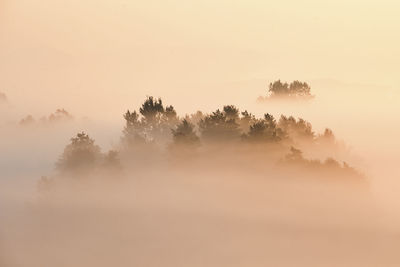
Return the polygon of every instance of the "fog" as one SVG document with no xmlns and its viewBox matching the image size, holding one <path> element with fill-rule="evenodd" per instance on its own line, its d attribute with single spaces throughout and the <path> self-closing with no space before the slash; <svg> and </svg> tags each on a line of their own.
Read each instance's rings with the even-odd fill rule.
<svg viewBox="0 0 400 267">
<path fill-rule="evenodd" d="M 58 177 L 54 167 L 70 137 L 81 131 L 88 132 L 104 152 L 121 147 L 123 123 L 122 113 L 112 122 L 75 116 L 72 120 L 44 123 L 37 120 L 31 125 L 21 125 L 14 113 L 8 113 L 3 120 L 2 133 L 1 241 L 3 266 L 107 266 L 111 265 L 128 266 L 134 265 L 163 266 L 187 265 L 196 266 L 263 266 L 268 263 L 277 266 L 340 266 L 344 265 L 357 266 L 396 265 L 399 261 L 396 249 L 398 245 L 398 219 L 399 204 L 395 192 L 399 185 L 396 179 L 396 153 L 392 147 L 397 134 L 392 125 L 397 119 L 394 115 L 390 117 L 390 107 L 365 119 L 365 114 L 371 114 L 365 102 L 359 104 L 360 111 L 346 115 L 350 108 L 340 98 L 344 95 L 336 94 L 337 102 L 344 103 L 343 109 L 333 115 L 322 93 L 315 90 L 316 98 L 309 103 L 288 103 L 268 104 L 253 102 L 251 107 L 259 113 L 265 112 L 301 116 L 312 122 L 315 131 L 320 132 L 325 126 L 333 129 L 336 137 L 346 144 L 346 151 L 339 160 L 344 160 L 366 175 L 360 184 L 329 172 L 314 173 L 278 166 L 274 160 L 274 150 L 261 146 L 246 148 L 213 148 L 213 144 L 196 156 L 174 156 L 165 151 L 158 155 L 122 156 L 123 171 L 106 170 L 85 175 L 80 174 Z M 49 175 L 53 180 L 47 189 L 39 189 L 41 175 Z M 308 151 L 305 156 L 310 159 L 321 154 Z M 374 128 L 367 131 L 364 127 L 371 127 L 371 120 L 375 120 Z M 334 150 L 323 152 L 333 157 Z M 325 96 L 332 102 L 332 94 Z M 325 108 L 317 101 L 325 101 Z"/>
<path fill-rule="evenodd" d="M 398 71 L 398 4 L 393 1 L 284 1 L 280 3 L 265 3 L 261 1 L 204 1 L 200 2 L 166 1 L 51 1 L 0 1 L 0 267 L 86 266 L 398 266 L 400 238 L 399 164 L 400 134 Z M 256 101 L 260 96 L 268 97 L 268 85 L 279 79 L 288 83 L 297 79 L 310 85 L 313 98 L 307 101 Z M 302 140 L 290 126 L 282 131 L 286 121 L 280 122 L 281 115 L 304 119 L 312 125 L 312 134 Z M 162 97 L 163 111 L 154 116 L 159 126 L 139 111 L 148 96 Z M 232 104 L 242 112 L 246 110 L 255 116 L 245 127 L 242 113 L 231 122 L 223 108 Z M 138 112 L 139 120 L 126 121 L 127 110 Z M 168 105 L 172 105 L 178 116 L 170 120 L 166 115 Z M 335 141 L 324 140 L 325 127 L 333 131 Z M 74 150 L 74 140 L 79 144 L 83 140 L 84 150 Z M 218 128 L 206 123 L 206 118 L 217 121 Z M 262 129 L 254 128 L 254 136 L 248 130 L 258 122 Z M 204 112 L 200 119 L 190 115 L 198 111 Z M 241 133 L 231 137 L 237 126 Z M 275 120 L 263 117 L 268 112 Z"/>
</svg>

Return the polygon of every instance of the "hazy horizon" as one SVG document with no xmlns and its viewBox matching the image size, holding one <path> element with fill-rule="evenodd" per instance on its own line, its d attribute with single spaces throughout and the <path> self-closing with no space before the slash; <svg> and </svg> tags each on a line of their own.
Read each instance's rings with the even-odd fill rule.
<svg viewBox="0 0 400 267">
<path fill-rule="evenodd" d="M 32 109 L 39 108 L 34 104 L 44 96 L 53 101 L 40 104 L 42 108 L 54 109 L 62 106 L 84 113 L 95 113 L 94 108 L 81 103 L 95 98 L 97 102 L 112 108 L 136 105 L 148 94 L 163 97 L 181 106 L 184 112 L 192 111 L 184 99 L 208 100 L 211 92 L 219 99 L 230 97 L 226 101 L 248 101 L 255 95 L 264 93 L 268 82 L 279 79 L 288 80 L 300 79 L 311 83 L 316 80 L 334 80 L 350 84 L 375 85 L 397 91 L 400 36 L 396 34 L 399 30 L 400 20 L 396 12 L 400 4 L 396 1 L 314 1 L 282 1 L 278 3 L 267 3 L 263 1 L 149 1 L 142 3 L 131 1 L 55 1 L 3 0 L 0 28 L 0 51 L 1 91 L 6 92 L 10 99 Z"/>
<path fill-rule="evenodd" d="M 399 242 L 400 200 L 397 193 L 400 189 L 399 161 L 400 141 L 400 15 L 400 2 L 393 0 L 328 0 L 238 1 L 218 0 L 188 1 L 178 0 L 150 1 L 108 0 L 0 0 L 0 267 L 16 267 L 53 265 L 87 267 L 116 265 L 183 266 L 264 266 L 268 261 L 275 266 L 376 266 L 397 266 L 400 262 L 395 252 Z M 191 146 L 193 155 L 175 155 L 173 148 L 179 137 L 188 133 L 177 131 L 184 117 L 200 110 L 204 120 L 219 108 L 222 112 L 225 105 L 234 105 L 240 112 L 234 123 L 242 123 L 245 109 L 255 115 L 252 126 L 259 122 L 268 123 L 265 113 L 273 114 L 277 125 L 271 138 L 278 144 L 273 148 L 261 143 L 250 144 L 250 129 L 240 124 L 241 139 L 237 136 L 236 143 L 206 144 L 206 136 L 196 120 L 192 118 L 193 138 L 201 143 L 199 152 Z M 279 169 L 279 163 L 288 159 L 291 144 L 298 148 L 302 143 L 284 135 L 290 130 L 282 131 L 281 140 L 274 139 L 284 123 L 278 122 L 281 115 L 303 118 L 312 125 L 312 141 L 301 146 L 303 158 L 294 157 L 296 162 L 325 170 L 327 157 L 354 168 L 365 176 L 363 186 L 334 185 L 326 182 L 335 172 L 321 172 L 320 179 L 312 180 L 306 168 L 296 173 Z M 99 147 L 99 154 L 107 160 L 108 150 L 115 150 L 121 158 L 123 174 L 103 169 L 94 175 L 61 174 L 57 164 L 65 155 L 72 138 L 81 132 L 87 133 Z M 296 80 L 308 83 L 313 97 L 308 101 L 256 101 L 261 97 L 270 98 L 269 84 L 278 80 L 289 83 Z M 140 157 L 141 145 L 134 153 L 124 140 L 129 122 L 124 116 L 128 110 L 141 114 L 132 131 L 140 130 L 147 152 Z M 139 110 L 148 96 L 161 97 L 164 107 L 155 113 L 160 125 L 156 127 Z M 332 129 L 336 146 L 319 146 L 325 128 Z M 37 190 L 43 175 L 54 185 L 44 193 Z M 172 123 L 166 119 L 166 105 L 172 105 L 176 114 Z M 151 147 L 158 137 L 163 146 Z M 320 253 L 313 262 L 310 250 Z M 162 134 L 151 134 L 159 126 Z M 230 121 L 224 117 L 222 126 Z"/>
</svg>

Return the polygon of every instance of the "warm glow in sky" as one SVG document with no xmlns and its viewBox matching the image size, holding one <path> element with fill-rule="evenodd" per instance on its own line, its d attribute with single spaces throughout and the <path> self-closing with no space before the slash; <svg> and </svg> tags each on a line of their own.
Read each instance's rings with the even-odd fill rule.
<svg viewBox="0 0 400 267">
<path fill-rule="evenodd" d="M 3 259 L 40 267 L 75 266 L 197 266 L 189 261 L 199 262 L 198 266 L 267 266 L 340 266 L 399 266 L 400 184 L 400 0 L 0 0 L 0 267 L 6 266 Z M 312 129 L 283 131 L 266 119 L 252 122 L 252 133 L 243 136 L 250 124 L 239 133 L 231 120 L 213 122 L 209 135 L 220 137 L 207 144 L 204 128 L 196 133 L 186 124 L 177 124 L 185 115 L 200 110 L 207 114 L 225 105 L 233 105 L 262 119 L 267 112 L 279 120 L 281 114 L 303 118 L 312 125 Z M 311 101 L 257 102 L 258 96 L 266 96 L 268 84 L 279 79 L 289 82 L 299 80 L 311 84 Z M 164 106 L 173 105 L 179 117 L 167 120 L 158 112 L 157 119 L 125 120 L 122 114 L 139 108 L 147 96 L 162 97 Z M 338 168 L 344 161 L 367 176 L 360 187 L 336 188 L 336 181 L 347 183 Z M 83 135 L 84 143 L 68 140 L 83 131 L 95 140 L 96 147 Z M 62 108 L 72 115 L 56 119 L 51 114 Z M 72 164 L 62 172 L 58 163 L 67 157 Z M 324 139 L 320 135 L 327 127 L 333 130 L 336 144 L 327 130 Z M 280 173 L 290 160 L 295 168 Z M 299 143 L 290 136 L 290 132 L 303 137 Z M 328 157 L 334 157 L 326 164 L 319 164 Z M 165 144 L 159 146 L 157 137 Z M 296 261 L 311 262 L 303 265 Z"/>
<path fill-rule="evenodd" d="M 245 98 L 250 99 L 264 92 L 266 83 L 277 78 L 288 80 L 299 79 L 309 81 L 328 79 L 343 82 L 392 86 L 397 84 L 400 58 L 400 2 L 392 0 L 369 1 L 353 0 L 322 1 L 318 0 L 297 1 L 214 0 L 190 1 L 174 0 L 170 1 L 94 0 L 2 0 L 0 8 L 0 91 L 6 92 L 15 102 L 29 98 L 25 105 L 36 107 L 31 101 L 53 100 L 45 105 L 72 107 L 83 112 L 88 109 L 80 103 L 94 98 L 100 103 L 124 108 L 131 103 L 138 104 L 147 93 L 165 97 L 175 102 L 194 97 L 206 100 L 212 92 L 222 99 L 232 84 L 241 83 L 247 90 L 234 90 L 227 99 L 235 101 Z M 183 108 L 190 109 L 192 103 L 186 105 L 182 103 Z"/>
</svg>

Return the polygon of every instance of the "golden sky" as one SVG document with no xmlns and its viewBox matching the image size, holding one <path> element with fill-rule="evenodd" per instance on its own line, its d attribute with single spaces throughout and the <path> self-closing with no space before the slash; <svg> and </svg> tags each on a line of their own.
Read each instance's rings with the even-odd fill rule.
<svg viewBox="0 0 400 267">
<path fill-rule="evenodd" d="M 346 82 L 392 86 L 399 82 L 398 72 L 400 63 L 400 2 L 393 0 L 368 1 L 350 0 L 323 1 L 319 0 L 294 1 L 234 0 L 204 0 L 200 1 L 166 0 L 133 1 L 124 0 L 0 0 L 0 89 L 17 101 L 25 97 L 45 96 L 55 104 L 81 108 L 79 104 L 96 97 L 98 102 L 125 106 L 127 97 L 135 104 L 140 102 L 147 93 L 166 97 L 175 101 L 195 97 L 206 100 L 213 93 L 222 98 L 229 92 L 229 85 L 237 83 L 244 84 L 248 89 L 231 92 L 231 101 L 241 99 L 244 95 L 253 98 L 264 92 L 266 83 L 279 78 L 287 80 L 299 79 L 309 81 L 328 79 Z"/>
<path fill-rule="evenodd" d="M 123 124 L 122 114 L 128 109 L 137 109 L 146 95 L 160 96 L 169 104 L 173 104 L 180 115 L 200 109 L 207 112 L 227 104 L 235 104 L 259 115 L 265 112 L 290 114 L 306 118 L 319 132 L 326 127 L 332 128 L 337 136 L 373 162 L 382 164 L 391 177 L 398 175 L 398 159 L 400 127 L 400 89 L 400 29 L 400 0 L 199 0 L 0 0 L 0 92 L 6 93 L 11 104 L 15 122 L 30 113 L 36 118 L 50 114 L 58 108 L 64 108 L 76 117 L 86 116 Z M 309 82 L 316 97 L 311 106 L 285 108 L 256 105 L 255 98 L 266 93 L 267 83 L 279 79 L 289 81 L 297 79 Z M 106 132 L 107 138 L 95 137 L 102 144 L 119 138 L 122 126 L 113 127 L 114 136 Z"/>
</svg>

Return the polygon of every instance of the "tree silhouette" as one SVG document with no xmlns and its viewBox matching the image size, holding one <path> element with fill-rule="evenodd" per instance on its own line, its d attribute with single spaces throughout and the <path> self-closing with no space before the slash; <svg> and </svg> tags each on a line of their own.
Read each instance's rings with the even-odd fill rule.
<svg viewBox="0 0 400 267">
<path fill-rule="evenodd" d="M 173 106 L 171 105 L 169 106 L 167 106 L 165 110 L 165 116 L 168 118 L 172 119 L 177 117 L 177 114 Z"/>
<path fill-rule="evenodd" d="M 291 83 L 289 87 L 289 94 L 292 96 L 303 97 L 307 97 L 311 96 L 311 89 L 309 85 L 305 82 L 301 82 L 296 80 Z"/>
<path fill-rule="evenodd" d="M 272 99 L 276 98 L 299 99 L 308 99 L 313 97 L 311 94 L 311 87 L 305 82 L 303 82 L 296 80 L 289 84 L 286 82 L 281 82 L 281 80 L 278 80 L 274 82 L 269 84 L 268 93 L 269 97 L 266 98 L 272 98 Z"/>
<path fill-rule="evenodd" d="M 49 118 L 48 119 L 49 122 L 53 122 L 64 121 L 72 120 L 73 118 L 73 116 L 68 112 L 64 109 L 57 109 L 54 113 L 50 114 Z"/>
<path fill-rule="evenodd" d="M 279 80 L 269 84 L 269 91 L 272 97 L 273 96 L 284 96 L 289 94 L 290 92 L 289 88 L 289 84 L 285 82 L 286 83 L 283 83 Z"/>
<path fill-rule="evenodd" d="M 64 172 L 73 172 L 93 169 L 102 157 L 101 151 L 99 146 L 95 145 L 94 140 L 89 137 L 86 133 L 82 132 L 76 135 L 76 137 L 71 138 L 71 143 L 66 146 L 62 155 L 58 162 L 56 163 L 56 167 L 59 171 Z"/>
<path fill-rule="evenodd" d="M 128 110 L 124 115 L 125 122 L 125 126 L 123 132 L 123 141 L 129 145 L 132 145 L 145 142 L 145 133 L 143 129 L 141 121 L 139 119 L 139 115 L 136 111 L 132 112 Z"/>
<path fill-rule="evenodd" d="M 177 129 L 172 129 L 173 139 L 173 143 L 176 145 L 184 145 L 194 147 L 192 146 L 197 146 L 200 144 L 200 140 L 198 136 L 196 134 L 194 130 L 194 126 L 189 122 L 185 119 L 175 128 Z"/>
<path fill-rule="evenodd" d="M 241 133 L 240 132 L 239 124 L 232 118 L 228 119 L 225 112 L 221 112 L 218 108 L 218 110 L 207 116 L 199 122 L 199 127 L 201 134 L 202 138 L 203 138 L 207 141 L 231 141 L 239 138 Z"/>
<path fill-rule="evenodd" d="M 145 122 L 149 124 L 155 123 L 155 121 L 160 119 L 160 115 L 164 113 L 164 109 L 161 98 L 155 99 L 154 97 L 150 96 L 149 96 L 142 105 L 140 109 L 139 110 L 141 115 L 143 115 Z"/>
<path fill-rule="evenodd" d="M 277 128 L 277 125 L 275 120 L 273 116 L 268 113 L 264 115 L 264 119 L 257 120 L 255 123 L 251 125 L 248 134 L 244 135 L 244 140 L 246 140 L 252 142 L 277 142 L 281 140 L 281 138 L 279 135 L 281 130 Z"/>
<path fill-rule="evenodd" d="M 316 139 L 316 143 L 321 144 L 319 145 L 329 146 L 333 146 L 336 144 L 336 140 L 332 130 L 327 128 L 326 128 L 323 134 L 319 134 L 317 138 Z"/>
<path fill-rule="evenodd" d="M 329 158 L 325 161 L 304 159 L 302 151 L 292 146 L 300 147 L 307 153 L 318 151 L 322 148 L 332 152 L 335 147 L 319 145 L 323 144 L 336 144 L 334 134 L 329 128 L 323 134 L 317 135 L 313 132 L 311 124 L 303 119 L 299 118 L 281 116 L 278 123 L 272 114 L 267 113 L 261 118 L 257 118 L 246 110 L 242 112 L 233 105 L 227 105 L 205 116 L 200 110 L 180 121 L 177 113 L 172 105 L 164 107 L 163 103 L 160 98 L 147 97 L 138 112 L 129 110 L 124 114 L 125 124 L 120 151 L 111 150 L 106 154 L 102 154 L 98 145 L 84 132 L 77 134 L 65 148 L 63 153 L 55 165 L 59 173 L 97 170 L 102 172 L 108 169 L 114 171 L 122 167 L 121 162 L 128 163 L 134 167 L 149 163 L 154 164 L 164 161 L 166 156 L 164 148 L 168 148 L 173 156 L 178 160 L 192 158 L 187 156 L 193 155 L 196 159 L 201 156 L 208 156 L 217 158 L 227 154 L 220 154 L 219 150 L 225 152 L 237 152 L 239 159 L 250 163 L 246 157 L 250 155 L 252 160 L 261 153 L 255 148 L 260 144 L 263 151 L 268 151 L 268 158 L 279 160 L 279 163 L 296 165 L 294 167 L 306 170 L 332 170 L 339 173 L 345 170 L 350 173 L 356 172 L 346 164 L 342 165 L 334 159 Z M 290 89 L 307 92 L 307 84 L 299 82 L 294 82 L 290 85 L 278 81 L 270 87 L 281 90 Z M 58 110 L 54 113 L 64 117 L 68 114 L 65 110 Z M 282 158 L 283 153 L 290 148 L 290 153 Z M 204 149 L 196 150 L 202 144 Z M 195 129 L 194 121 L 199 123 Z M 256 154 L 251 154 L 253 149 Z M 190 153 L 196 151 L 195 155 Z M 119 160 L 120 155 L 123 160 Z"/>
<path fill-rule="evenodd" d="M 250 126 L 257 122 L 257 120 L 254 115 L 250 113 L 246 110 L 243 112 L 241 112 L 241 116 L 239 121 L 240 129 L 241 129 L 243 133 L 248 133 L 250 129 Z"/>
<path fill-rule="evenodd" d="M 199 133 L 198 129 L 198 125 L 201 120 L 204 119 L 205 115 L 200 111 L 196 111 L 195 113 L 188 115 L 185 116 L 185 119 L 189 122 L 195 127 L 196 131 L 197 132 Z"/>
<path fill-rule="evenodd" d="M 290 153 L 286 155 L 284 159 L 280 161 L 280 164 L 285 164 L 285 167 L 293 167 L 297 169 L 295 170 L 307 171 L 307 173 L 313 173 L 318 175 L 319 178 L 322 174 L 337 178 L 354 179 L 361 181 L 365 177 L 354 169 L 345 162 L 341 164 L 336 160 L 330 157 L 328 157 L 325 161 L 321 162 L 320 160 L 315 159 L 313 160 L 305 159 L 301 150 L 297 149 L 292 146 L 290 150 Z"/>
<path fill-rule="evenodd" d="M 237 121 L 239 118 L 239 109 L 234 106 L 235 105 L 227 105 L 223 107 L 223 111 L 228 121 L 229 120 L 233 120 Z"/>
<path fill-rule="evenodd" d="M 301 150 L 297 149 L 296 148 L 292 146 L 290 149 L 290 153 L 285 156 L 285 159 L 290 162 L 298 162 L 302 160 L 303 160 L 303 152 Z"/>
<path fill-rule="evenodd" d="M 124 135 L 122 139 L 127 143 L 131 145 L 141 143 L 157 141 L 164 142 L 170 139 L 171 135 L 171 129 L 175 127 L 179 123 L 179 119 L 173 106 L 168 106 L 164 108 L 161 98 L 157 99 L 151 96 L 144 101 L 137 114 L 136 110 L 132 112 L 128 110 L 124 116 L 126 123 L 123 132 Z"/>
<path fill-rule="evenodd" d="M 312 130 L 312 125 L 308 122 L 301 118 L 300 117 L 297 121 L 293 116 L 287 117 L 283 115 L 282 115 L 278 123 L 278 127 L 282 129 L 284 133 L 286 133 L 291 140 L 296 141 L 307 141 L 311 142 L 314 141 L 315 135 L 313 131 Z"/>
<path fill-rule="evenodd" d="M 177 113 L 172 105 L 168 106 L 167 106 L 161 117 L 160 127 L 162 128 L 161 131 L 167 133 L 172 129 L 179 123 L 179 119 L 177 115 Z"/>
</svg>

